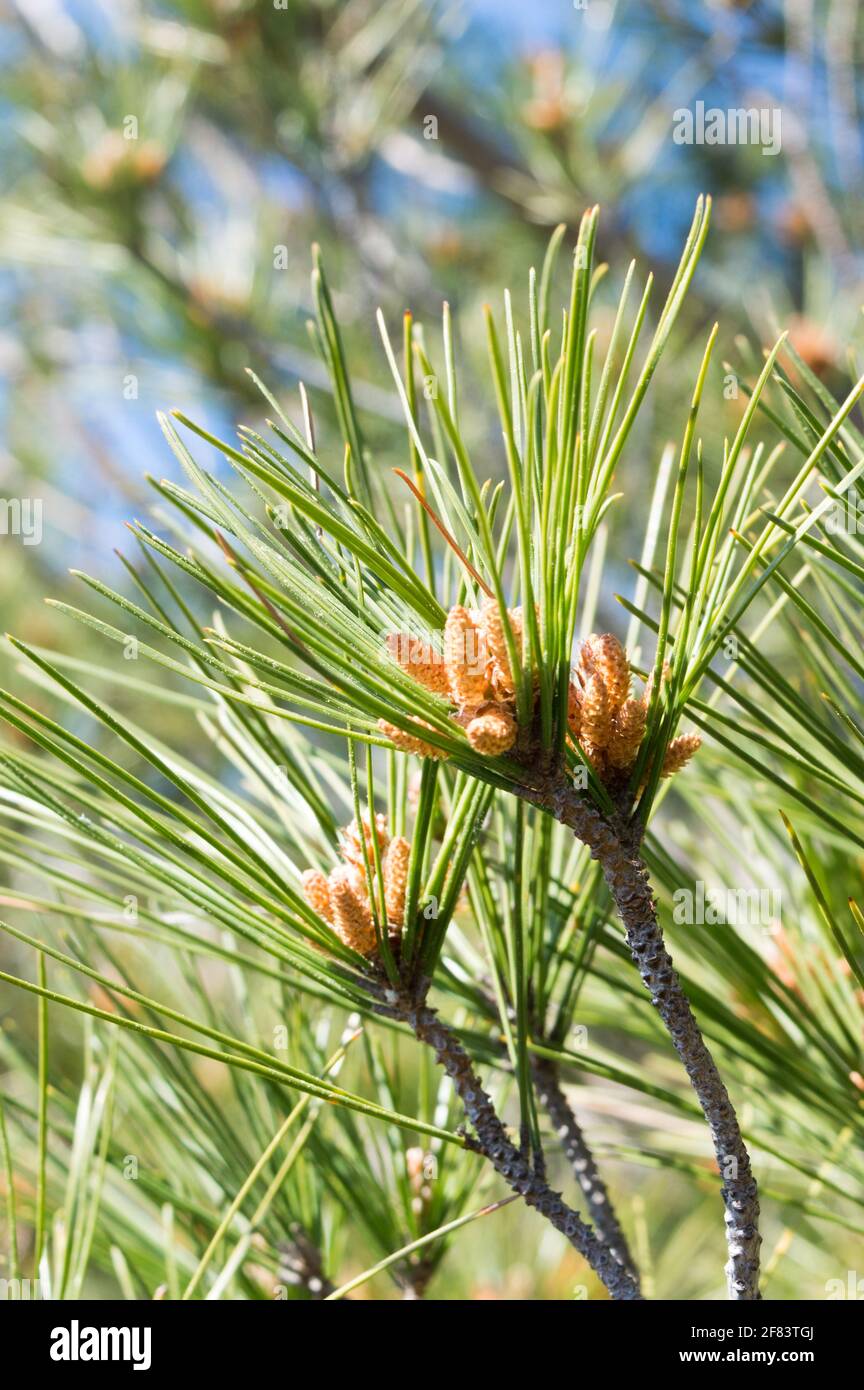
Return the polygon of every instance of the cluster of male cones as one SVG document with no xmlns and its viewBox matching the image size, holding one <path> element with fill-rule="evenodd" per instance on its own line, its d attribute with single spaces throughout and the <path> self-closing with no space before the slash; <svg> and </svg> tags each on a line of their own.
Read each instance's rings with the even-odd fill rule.
<svg viewBox="0 0 864 1390">
<path fill-rule="evenodd" d="M 456 606 L 450 609 L 444 628 L 442 654 L 421 638 L 391 632 L 386 639 L 389 655 L 422 686 L 448 700 L 472 747 L 483 755 L 496 756 L 512 749 L 519 738 L 515 693 L 501 612 L 497 602 L 487 599 L 479 610 Z M 620 784 L 630 775 L 644 737 L 651 696 L 650 678 L 642 697 L 631 696 L 631 667 L 623 646 L 613 634 L 592 634 L 582 643 L 578 661 L 571 675 L 568 705 L 568 732 L 590 761 L 596 775 L 608 785 Z M 447 755 L 422 736 L 428 724 L 416 718 L 417 733 L 405 731 L 382 719 L 379 726 L 396 748 L 428 758 L 444 759 Z M 662 777 L 671 776 L 686 764 L 701 744 L 698 734 L 686 734 L 671 741 L 663 758 Z M 507 610 L 515 646 L 522 650 L 523 609 Z"/>
<path fill-rule="evenodd" d="M 578 663 L 570 683 L 568 705 L 568 727 L 571 738 L 579 743 L 595 772 L 608 785 L 619 784 L 629 778 L 645 734 L 652 692 L 653 672 L 640 698 L 631 696 L 631 669 L 624 647 L 613 634 L 592 634 L 582 643 Z M 682 769 L 701 745 L 700 736 L 692 733 L 673 738 L 666 749 L 660 775 L 665 778 Z M 669 666 L 664 663 L 662 680 L 669 679 Z"/>
<path fill-rule="evenodd" d="M 342 863 L 327 876 L 319 869 L 307 869 L 301 879 L 304 896 L 313 910 L 331 926 L 343 943 L 366 957 L 375 953 L 378 941 L 369 891 L 370 875 L 376 902 L 380 899 L 378 885 L 374 876 L 375 856 L 372 827 L 364 818 L 360 827 L 355 819 L 340 835 L 340 852 Z M 375 818 L 375 836 L 382 870 L 387 929 L 392 936 L 397 937 L 403 925 L 410 845 L 403 836 L 388 837 L 386 817 L 378 813 Z"/>
<path fill-rule="evenodd" d="M 421 685 L 448 700 L 455 709 L 453 717 L 464 729 L 470 745 L 483 755 L 496 756 L 512 749 L 519 732 L 515 710 L 515 690 L 499 604 L 487 599 L 479 610 L 457 605 L 449 610 L 443 633 L 443 655 L 422 639 L 402 633 L 388 633 L 386 640 L 389 655 Z M 383 720 L 378 723 L 397 748 L 426 757 L 443 759 L 447 755 L 426 741 Z M 522 608 L 508 610 L 514 645 L 521 651 L 523 624 Z M 421 720 L 416 721 L 419 730 L 429 726 Z"/>
</svg>

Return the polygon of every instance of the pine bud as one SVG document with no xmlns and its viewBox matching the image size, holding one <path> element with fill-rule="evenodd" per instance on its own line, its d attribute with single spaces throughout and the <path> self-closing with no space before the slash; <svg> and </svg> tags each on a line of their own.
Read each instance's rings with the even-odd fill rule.
<svg viewBox="0 0 864 1390">
<path fill-rule="evenodd" d="M 403 926 L 408 868 L 410 856 L 410 844 L 404 837 L 396 836 L 390 843 L 384 866 L 385 897 L 389 927 Z"/>
<path fill-rule="evenodd" d="M 608 634 L 591 634 L 582 645 L 580 667 L 587 680 L 593 673 L 602 676 L 612 712 L 618 709 L 629 696 L 631 681 L 630 667 L 624 648 L 615 636 Z"/>
<path fill-rule="evenodd" d="M 421 638 L 402 632 L 391 632 L 386 635 L 386 647 L 389 655 L 404 670 L 426 689 L 445 696 L 449 694 L 448 677 L 443 658 L 432 646 Z"/>
<path fill-rule="evenodd" d="M 308 869 L 301 875 L 301 882 L 303 893 L 309 905 L 324 920 L 332 926 L 334 920 L 329 885 L 326 876 L 319 869 Z"/>
<path fill-rule="evenodd" d="M 413 1190 L 418 1192 L 423 1180 L 423 1171 L 426 1155 L 424 1149 L 419 1147 L 412 1147 L 405 1150 L 406 1169 Z"/>
<path fill-rule="evenodd" d="M 367 819 L 362 819 L 362 840 L 356 819 L 342 832 L 342 843 L 341 848 L 344 859 L 365 873 L 365 865 L 374 863 L 374 853 L 371 828 Z M 386 817 L 380 813 L 375 816 L 375 832 L 380 854 L 385 854 L 389 842 Z"/>
<path fill-rule="evenodd" d="M 376 948 L 377 942 L 370 906 L 361 893 L 356 871 L 350 866 L 340 866 L 332 871 L 328 880 L 333 913 L 333 924 L 338 935 L 344 943 L 362 955 L 371 955 Z"/>
<path fill-rule="evenodd" d="M 420 737 L 407 732 L 385 720 L 381 719 L 378 723 L 378 727 L 392 743 L 397 750 L 434 760 L 444 760 L 449 755 L 443 750 L 428 743 Z M 432 727 L 425 721 L 417 720 L 411 721 L 419 729 Z"/>
<path fill-rule="evenodd" d="M 645 732 L 647 708 L 641 700 L 628 698 L 617 712 L 614 718 L 607 751 L 608 762 L 611 768 L 622 770 L 629 769 L 634 763 Z"/>
<path fill-rule="evenodd" d="M 697 734 L 691 733 L 677 737 L 671 741 L 666 751 L 662 766 L 661 776 L 665 778 L 671 776 L 684 767 L 701 746 L 701 737 Z"/>
<path fill-rule="evenodd" d="M 483 699 L 487 686 L 485 645 L 482 631 L 472 620 L 467 610 L 462 606 L 454 606 L 448 614 L 444 631 L 444 662 L 451 696 L 455 704 L 461 707 L 476 704 Z"/>
<path fill-rule="evenodd" d="M 508 653 L 503 621 L 500 606 L 496 600 L 487 598 L 483 602 L 481 612 L 482 629 L 485 634 L 489 652 L 498 668 L 499 684 L 504 691 L 513 692 L 513 675 Z M 523 635 L 523 615 L 521 606 L 508 612 L 513 638 L 517 650 L 521 655 Z"/>
<path fill-rule="evenodd" d="M 582 693 L 580 688 L 575 682 L 571 680 L 568 693 L 568 729 L 571 736 L 574 740 L 579 740 L 581 736 L 582 720 Z"/>
<path fill-rule="evenodd" d="M 588 677 L 582 697 L 581 708 L 581 728 L 583 745 L 591 745 L 599 751 L 605 750 L 611 733 L 612 721 L 612 711 L 604 679 L 598 671 Z"/>
<path fill-rule="evenodd" d="M 506 708 L 491 702 L 482 705 L 466 727 L 466 736 L 474 750 L 486 756 L 497 756 L 511 748 L 516 740 L 517 732 L 516 721 Z"/>
</svg>

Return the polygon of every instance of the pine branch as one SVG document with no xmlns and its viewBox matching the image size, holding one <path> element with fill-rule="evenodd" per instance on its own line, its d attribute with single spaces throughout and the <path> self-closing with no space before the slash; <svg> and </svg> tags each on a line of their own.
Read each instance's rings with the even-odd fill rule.
<svg viewBox="0 0 864 1390">
<path fill-rule="evenodd" d="M 638 1271 L 605 1184 L 579 1121 L 560 1084 L 558 1064 L 549 1059 L 532 1053 L 530 1063 L 536 1095 L 549 1117 L 574 1176 L 585 1197 L 593 1224 L 598 1234 L 619 1262 L 625 1266 L 639 1286 Z M 496 1002 L 487 996 L 486 1003 L 491 1015 L 495 1016 Z"/>
<path fill-rule="evenodd" d="M 304 1289 L 313 1301 L 324 1301 L 336 1288 L 324 1272 L 323 1255 L 299 1224 L 295 1223 L 291 1228 L 291 1239 L 282 1247 L 278 1274 L 280 1280 L 293 1286 Z"/>
<path fill-rule="evenodd" d="M 759 1300 L 759 1206 L 757 1185 L 732 1102 L 700 1030 L 664 942 L 647 873 L 633 836 L 619 831 L 565 781 L 545 792 L 530 791 L 526 796 L 572 829 L 599 863 L 627 935 L 628 946 L 641 977 L 681 1059 L 710 1128 L 722 1181 L 729 1258 L 725 1269 L 730 1299 L 738 1301 Z"/>
<path fill-rule="evenodd" d="M 550 1222 L 586 1260 L 615 1300 L 631 1301 L 642 1297 L 631 1274 L 615 1257 L 590 1226 L 550 1188 L 543 1175 L 534 1169 L 509 1138 L 488 1094 L 484 1091 L 465 1049 L 454 1033 L 442 1022 L 435 1011 L 422 1002 L 423 990 L 414 995 L 386 991 L 378 1011 L 406 1022 L 419 1041 L 432 1048 L 438 1062 L 450 1078 L 476 1136 L 469 1143 L 487 1158 L 509 1187 Z"/>
<path fill-rule="evenodd" d="M 430 1280 L 435 1272 L 435 1265 L 432 1260 L 426 1259 L 415 1265 L 407 1267 L 404 1273 L 400 1273 L 398 1280 L 402 1288 L 401 1301 L 421 1301 L 424 1297 Z"/>
<path fill-rule="evenodd" d="M 556 1065 L 547 1059 L 533 1057 L 532 1065 L 537 1094 L 551 1121 L 575 1177 L 585 1197 L 594 1227 L 613 1255 L 631 1274 L 638 1287 L 639 1277 L 629 1246 L 587 1140 L 561 1086 Z"/>
</svg>

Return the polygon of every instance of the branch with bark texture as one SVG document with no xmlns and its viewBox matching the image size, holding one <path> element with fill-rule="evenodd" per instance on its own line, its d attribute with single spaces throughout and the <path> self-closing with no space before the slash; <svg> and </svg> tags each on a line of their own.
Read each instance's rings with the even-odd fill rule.
<svg viewBox="0 0 864 1390">
<path fill-rule="evenodd" d="M 759 1206 L 757 1186 L 734 1108 L 694 1016 L 664 942 L 645 865 L 639 854 L 637 838 L 615 827 L 564 779 L 547 789 L 523 789 L 521 794 L 570 828 L 600 865 L 625 931 L 630 951 L 641 977 L 681 1059 L 710 1128 L 722 1182 L 728 1254 L 725 1270 L 730 1298 L 737 1301 L 759 1300 Z"/>
<path fill-rule="evenodd" d="M 551 1121 L 574 1176 L 584 1195 L 590 1217 L 597 1232 L 615 1257 L 630 1273 L 638 1287 L 639 1281 L 637 1269 L 607 1189 L 601 1177 L 589 1145 L 561 1086 L 556 1065 L 547 1059 L 536 1057 L 531 1062 L 537 1094 Z"/>
<path fill-rule="evenodd" d="M 299 1224 L 293 1224 L 290 1230 L 290 1239 L 281 1249 L 278 1276 L 283 1282 L 304 1289 L 313 1301 L 324 1301 L 336 1288 L 324 1272 L 322 1252 L 312 1242 Z"/>
<path fill-rule="evenodd" d="M 572 1172 L 584 1195 L 590 1218 L 599 1236 L 610 1248 L 618 1261 L 628 1269 L 641 1292 L 639 1274 L 607 1189 L 579 1121 L 561 1086 L 558 1065 L 547 1057 L 532 1053 L 531 1068 L 535 1093 L 551 1122 Z M 487 996 L 487 1006 L 494 1013 L 497 1007 L 493 997 Z M 515 1013 L 510 1009 L 511 1020 L 515 1020 Z"/>
<path fill-rule="evenodd" d="M 471 1146 L 486 1157 L 512 1190 L 550 1222 L 586 1260 L 615 1300 L 630 1301 L 642 1298 L 638 1286 L 632 1275 L 577 1212 L 569 1207 L 513 1143 L 474 1070 L 471 1060 L 458 1038 L 423 1001 L 424 991 L 422 987 L 414 995 L 387 989 L 380 991 L 383 1002 L 377 1006 L 379 1012 L 407 1023 L 419 1041 L 432 1048 L 438 1062 L 450 1078 L 474 1133 L 469 1139 Z"/>
</svg>

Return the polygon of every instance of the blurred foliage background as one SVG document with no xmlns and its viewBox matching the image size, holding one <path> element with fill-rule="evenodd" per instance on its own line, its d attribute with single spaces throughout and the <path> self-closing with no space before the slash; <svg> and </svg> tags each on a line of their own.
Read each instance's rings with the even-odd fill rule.
<svg viewBox="0 0 864 1390">
<path fill-rule="evenodd" d="M 70 564 L 118 580 L 112 549 L 123 544 L 123 521 L 150 506 L 143 476 L 169 467 L 153 412 L 176 405 L 224 438 L 237 420 L 260 423 L 260 399 L 245 371 L 251 365 L 281 398 L 307 384 L 320 436 L 342 449 L 324 371 L 309 335 L 311 243 L 322 245 L 370 442 L 382 457 L 401 432 L 372 318 L 379 304 L 391 323 L 408 307 L 420 321 L 438 315 L 444 298 L 455 311 L 467 429 L 498 452 L 492 403 L 469 389 L 485 358 L 480 306 L 539 264 L 554 225 L 574 227 L 586 205 L 602 204 L 601 256 L 611 264 L 609 305 L 632 255 L 654 270 L 662 289 L 671 277 L 698 192 L 714 196 L 714 227 L 674 345 L 639 427 L 639 449 L 655 462 L 686 409 L 707 326 L 719 316 L 723 357 L 757 353 L 783 325 L 807 364 L 840 396 L 860 334 L 864 149 L 860 111 L 864 23 L 855 0 L 718 0 L 697 6 L 679 0 L 531 0 L 164 0 L 1 0 L 0 5 L 0 160 L 4 185 L 0 229 L 1 492 L 44 499 L 44 541 L 36 547 L 3 537 L 0 594 L 4 625 L 39 645 L 69 646 L 70 635 L 40 603 L 43 593 L 65 596 Z M 574 1261 L 544 1241 L 536 1270 L 524 1263 L 526 1213 L 467 1232 L 447 1291 L 459 1298 L 568 1296 Z M 699 101 L 713 107 L 774 107 L 782 112 L 782 149 L 772 157 L 751 145 L 678 145 L 673 139 L 674 112 Z M 688 1263 L 699 1248 L 706 1204 L 667 1188 L 670 1265 Z M 702 428 L 722 441 L 743 407 L 716 376 Z M 616 534 L 612 571 L 632 554 L 625 524 Z M 640 458 L 632 449 L 623 469 L 638 500 Z M 27 1002 L 1 995 L 4 1020 L 27 1012 Z"/>
<path fill-rule="evenodd" d="M 123 518 L 142 498 L 141 474 L 161 468 L 154 410 L 177 404 L 218 426 L 256 415 L 259 401 L 243 370 L 251 363 L 271 385 L 290 390 L 302 376 L 317 398 L 326 379 L 308 338 L 310 243 L 322 243 L 348 344 L 369 383 L 360 403 L 386 429 L 393 407 L 369 324 L 375 306 L 391 317 L 409 306 L 420 320 L 449 299 L 467 352 L 475 351 L 476 306 L 539 262 L 550 229 L 598 201 L 604 208 L 601 252 L 621 274 L 634 253 L 663 277 L 674 264 L 698 191 L 715 195 L 714 226 L 690 315 L 721 315 L 724 346 L 740 331 L 760 344 L 778 321 L 789 324 L 819 371 L 832 371 L 856 324 L 861 274 L 861 134 L 856 87 L 862 41 L 857 5 L 848 0 L 753 4 L 588 3 L 397 0 L 284 0 L 190 0 L 186 3 L 7 0 L 1 9 L 4 205 L 1 222 L 4 487 L 14 493 L 19 475 L 44 479 L 51 544 L 17 561 L 62 568 L 71 552 L 104 565 Z M 672 138 L 673 113 L 698 101 L 721 107 L 780 107 L 783 149 L 773 157 L 750 145 L 677 145 Z M 658 442 L 676 375 L 667 372 L 656 400 Z M 30 599 L 12 564 L 3 577 L 7 598 Z M 681 361 L 682 393 L 692 379 L 692 361 Z M 326 422 L 326 400 L 315 398 L 316 413 Z"/>
</svg>

